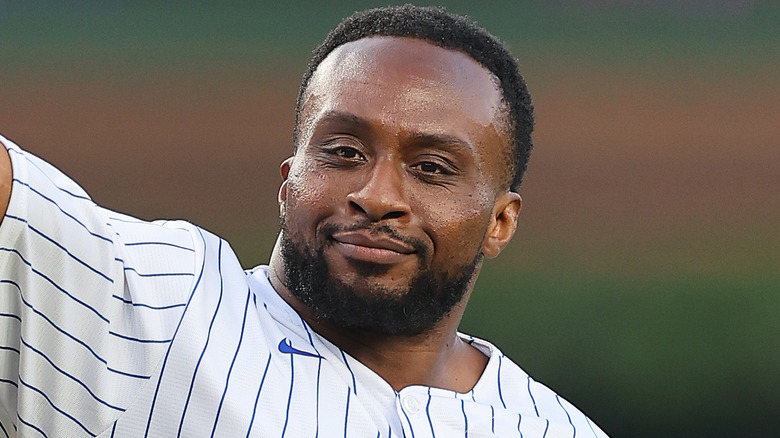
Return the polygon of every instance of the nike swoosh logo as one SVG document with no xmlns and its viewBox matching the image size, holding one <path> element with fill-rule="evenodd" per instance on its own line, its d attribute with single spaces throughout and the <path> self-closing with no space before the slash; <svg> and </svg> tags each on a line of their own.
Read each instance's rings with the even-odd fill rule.
<svg viewBox="0 0 780 438">
<path fill-rule="evenodd" d="M 299 355 L 319 358 L 323 359 L 323 357 L 317 354 L 312 353 L 305 351 L 300 350 L 292 347 L 291 342 L 288 338 L 283 338 L 280 342 L 278 346 L 278 350 L 282 353 L 294 354 Z"/>
</svg>

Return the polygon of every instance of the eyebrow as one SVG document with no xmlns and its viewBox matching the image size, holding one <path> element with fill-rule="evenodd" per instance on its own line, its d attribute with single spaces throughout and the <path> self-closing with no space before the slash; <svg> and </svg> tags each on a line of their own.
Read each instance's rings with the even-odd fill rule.
<svg viewBox="0 0 780 438">
<path fill-rule="evenodd" d="M 474 149 L 471 143 L 459 137 L 454 135 L 434 133 L 415 132 L 410 135 L 412 142 L 421 145 L 450 149 L 457 151 L 472 152 Z"/>
<path fill-rule="evenodd" d="M 458 136 L 448 134 L 425 132 L 410 132 L 409 137 L 410 143 L 421 146 L 434 147 L 456 151 L 469 152 L 473 152 L 474 148 L 470 142 Z M 341 123 L 353 126 L 362 131 L 371 131 L 371 125 L 368 120 L 353 113 L 335 110 L 330 110 L 321 116 L 318 123 Z"/>
<path fill-rule="evenodd" d="M 370 124 L 366 119 L 351 113 L 334 110 L 327 111 L 319 120 L 319 123 L 323 122 L 334 123 L 342 123 L 356 126 L 361 129 L 370 129 Z"/>
</svg>

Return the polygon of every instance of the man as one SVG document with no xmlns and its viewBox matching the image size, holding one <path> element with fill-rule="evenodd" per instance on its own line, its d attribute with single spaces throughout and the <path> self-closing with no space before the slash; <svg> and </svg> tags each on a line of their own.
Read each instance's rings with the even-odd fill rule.
<svg viewBox="0 0 780 438">
<path fill-rule="evenodd" d="M 570 403 L 529 377 L 490 343 L 456 332 L 484 258 L 497 256 L 515 232 L 522 199 L 517 193 L 530 150 L 531 102 L 513 57 L 493 37 L 462 18 L 434 9 L 405 6 L 359 12 L 340 24 L 318 49 L 302 82 L 297 105 L 293 156 L 283 162 L 279 200 L 282 229 L 268 265 L 244 272 L 225 242 L 183 221 L 147 223 L 95 206 L 81 189 L 49 165 L 3 139 L 9 155 L 1 154 L 0 207 L 8 206 L 0 231 L 0 425 L 5 436 L 349 436 L 353 437 L 550 436 L 606 436 Z"/>
</svg>

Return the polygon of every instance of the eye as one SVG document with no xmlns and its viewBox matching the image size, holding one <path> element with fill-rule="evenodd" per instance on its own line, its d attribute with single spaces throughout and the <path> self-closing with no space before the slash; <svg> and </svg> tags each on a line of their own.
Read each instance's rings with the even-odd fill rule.
<svg viewBox="0 0 780 438">
<path fill-rule="evenodd" d="M 429 177 L 437 176 L 437 177 L 453 175 L 457 172 L 457 168 L 448 160 L 444 158 L 428 156 L 426 157 L 420 157 L 419 161 L 418 161 L 410 167 L 420 174 Z"/>
<path fill-rule="evenodd" d="M 333 153 L 341 158 L 350 159 L 359 158 L 359 152 L 354 148 L 346 146 L 342 146 L 334 149 Z"/>
<path fill-rule="evenodd" d="M 425 162 L 421 162 L 418 166 L 421 171 L 427 173 L 444 173 L 443 170 L 442 166 L 432 162 L 427 161 Z"/>
<path fill-rule="evenodd" d="M 331 140 L 322 145 L 319 149 L 319 159 L 324 165 L 334 167 L 354 166 L 366 161 L 366 158 L 362 150 L 362 146 L 357 141 L 347 138 L 340 137 Z"/>
<path fill-rule="evenodd" d="M 417 158 L 416 162 L 414 162 L 408 167 L 415 177 L 424 183 L 445 187 L 455 183 L 460 177 L 460 171 L 458 167 L 447 158 L 439 155 L 426 154 Z"/>
</svg>

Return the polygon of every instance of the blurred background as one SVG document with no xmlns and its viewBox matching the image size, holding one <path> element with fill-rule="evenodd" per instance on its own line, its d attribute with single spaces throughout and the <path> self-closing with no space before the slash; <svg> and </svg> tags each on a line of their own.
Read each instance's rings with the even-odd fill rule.
<svg viewBox="0 0 780 438">
<path fill-rule="evenodd" d="M 581 408 L 613 437 L 767 437 L 780 435 L 780 72 L 780 3 L 772 1 L 660 1 L 558 0 L 514 2 L 444 2 L 451 11 L 468 15 L 506 41 L 519 59 L 534 99 L 537 118 L 534 152 L 522 191 L 524 207 L 517 236 L 501 257 L 486 264 L 461 330 L 491 340 L 529 372 Z M 0 1 L 0 133 L 55 164 L 79 182 L 98 203 L 144 218 L 185 218 L 228 239 L 246 268 L 267 261 L 278 227 L 276 199 L 280 162 L 292 152 L 290 139 L 297 84 L 313 48 L 344 15 L 380 2 L 290 2 L 283 4 L 194 2 Z"/>
</svg>

